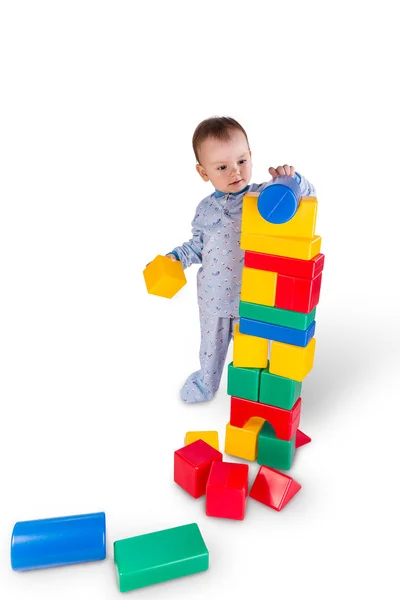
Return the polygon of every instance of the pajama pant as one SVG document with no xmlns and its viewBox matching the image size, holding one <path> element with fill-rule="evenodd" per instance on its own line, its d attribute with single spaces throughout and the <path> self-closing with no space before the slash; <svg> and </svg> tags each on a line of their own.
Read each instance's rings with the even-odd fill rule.
<svg viewBox="0 0 400 600">
<path fill-rule="evenodd" d="M 223 371 L 229 344 L 232 338 L 235 324 L 239 322 L 239 317 L 232 318 L 226 317 L 219 317 L 218 314 L 213 314 L 200 307 L 201 344 L 199 356 L 201 369 L 191 374 L 187 379 L 180 393 L 181 399 L 186 403 L 193 403 L 211 400 L 218 389 Z"/>
</svg>

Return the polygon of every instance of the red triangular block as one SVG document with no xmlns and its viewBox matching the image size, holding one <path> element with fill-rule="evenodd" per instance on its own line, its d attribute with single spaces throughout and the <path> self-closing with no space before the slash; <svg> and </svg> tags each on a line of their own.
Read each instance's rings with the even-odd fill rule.
<svg viewBox="0 0 400 600">
<path fill-rule="evenodd" d="M 250 492 L 250 497 L 278 511 L 282 510 L 286 505 L 301 488 L 301 485 L 294 480 L 289 476 L 266 466 L 261 466 Z"/>
<path fill-rule="evenodd" d="M 296 433 L 295 447 L 298 448 L 306 444 L 311 442 L 311 438 L 298 429 Z"/>
</svg>

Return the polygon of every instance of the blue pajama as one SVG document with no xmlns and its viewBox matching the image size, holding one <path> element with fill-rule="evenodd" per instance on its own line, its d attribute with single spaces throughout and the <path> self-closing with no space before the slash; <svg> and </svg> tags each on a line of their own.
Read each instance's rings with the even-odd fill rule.
<svg viewBox="0 0 400 600">
<path fill-rule="evenodd" d="M 182 400 L 187 403 L 192 403 L 211 400 L 219 386 L 230 341 L 232 337 L 234 325 L 238 320 L 241 282 L 244 259 L 244 252 L 240 247 L 240 239 L 243 197 L 248 192 L 261 192 L 268 183 L 250 185 L 236 194 L 227 194 L 217 191 L 203 199 L 197 207 L 195 216 L 192 222 L 192 238 L 172 251 L 185 269 L 194 264 L 201 264 L 197 277 L 197 290 L 200 318 L 201 337 L 200 356 L 200 369 L 189 376 L 180 392 Z M 302 196 L 315 195 L 314 187 L 303 177 L 296 173 L 296 177 L 300 185 Z"/>
<path fill-rule="evenodd" d="M 200 308 L 200 317 L 201 339 L 199 356 L 201 369 L 191 374 L 187 379 L 181 391 L 181 397 L 184 402 L 188 403 L 192 403 L 211 400 L 219 386 L 230 342 L 232 338 L 235 324 L 239 322 L 239 318 L 220 317 L 212 314 L 208 311 Z"/>
</svg>

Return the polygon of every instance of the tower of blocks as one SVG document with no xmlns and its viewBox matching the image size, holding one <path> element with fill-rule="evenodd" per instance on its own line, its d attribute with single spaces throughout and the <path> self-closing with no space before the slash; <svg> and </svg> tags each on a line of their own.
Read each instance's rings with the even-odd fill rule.
<svg viewBox="0 0 400 600">
<path fill-rule="evenodd" d="M 320 253 L 321 237 L 316 235 L 317 199 L 313 197 L 300 197 L 300 187 L 291 177 L 279 177 L 260 193 L 248 193 L 244 198 L 240 246 L 245 252 L 239 312 L 239 323 L 234 330 L 233 361 L 228 367 L 228 393 L 231 397 L 230 420 L 226 428 L 225 453 L 277 469 L 290 470 L 296 446 L 300 446 L 298 429 L 302 402 L 301 391 L 303 381 L 312 368 L 315 350 L 315 314 L 320 295 L 324 255 Z"/>
</svg>

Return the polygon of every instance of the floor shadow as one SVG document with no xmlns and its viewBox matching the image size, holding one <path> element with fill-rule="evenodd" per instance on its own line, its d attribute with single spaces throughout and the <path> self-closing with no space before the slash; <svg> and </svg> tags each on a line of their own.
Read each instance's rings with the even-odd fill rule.
<svg viewBox="0 0 400 600">
<path fill-rule="evenodd" d="M 318 332 L 315 358 L 313 370 L 305 380 L 302 387 L 303 407 L 310 414 L 319 419 L 320 413 L 324 413 L 324 418 L 337 409 L 337 405 L 346 401 L 346 396 L 350 396 L 355 389 L 363 387 L 368 379 L 372 382 L 388 373 L 390 363 L 395 360 L 396 353 L 400 356 L 399 348 L 396 342 L 395 336 L 391 334 L 390 325 L 384 326 L 382 321 L 374 323 L 366 323 L 365 318 L 353 319 L 347 323 L 333 323 Z"/>
</svg>

